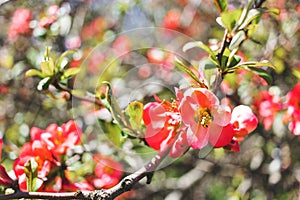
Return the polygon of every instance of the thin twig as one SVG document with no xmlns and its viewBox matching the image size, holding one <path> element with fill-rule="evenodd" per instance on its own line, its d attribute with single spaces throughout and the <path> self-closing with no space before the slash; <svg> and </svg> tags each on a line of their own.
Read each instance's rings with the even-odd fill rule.
<svg viewBox="0 0 300 200">
<path fill-rule="evenodd" d="M 25 192 L 19 191 L 12 194 L 0 195 L 0 200 L 17 199 L 23 198 L 38 199 L 58 199 L 62 200 L 73 199 L 96 200 L 111 200 L 125 192 L 130 191 L 135 184 L 145 177 L 152 173 L 160 164 L 169 153 L 173 143 L 176 139 L 176 136 L 169 146 L 154 157 L 143 167 L 134 173 L 127 176 L 122 179 L 118 184 L 113 187 L 106 189 L 92 191 L 88 191 L 68 192 L 62 193 L 40 192 Z"/>
<path fill-rule="evenodd" d="M 103 105 L 101 101 L 102 100 L 100 100 L 93 96 L 87 93 L 86 96 L 82 96 L 76 95 L 73 93 L 72 94 L 72 89 L 67 88 L 62 86 L 58 83 L 53 83 L 53 86 L 57 89 L 61 91 L 63 91 L 68 92 L 71 96 L 72 97 L 76 99 L 88 102 L 93 103 L 98 106 L 103 107 Z"/>
<path fill-rule="evenodd" d="M 2 195 L 0 195 L 0 200 L 15 199 L 27 198 L 34 199 L 87 199 L 79 193 L 77 192 L 56 193 L 48 192 L 25 192 L 19 191 L 12 194 Z"/>
</svg>

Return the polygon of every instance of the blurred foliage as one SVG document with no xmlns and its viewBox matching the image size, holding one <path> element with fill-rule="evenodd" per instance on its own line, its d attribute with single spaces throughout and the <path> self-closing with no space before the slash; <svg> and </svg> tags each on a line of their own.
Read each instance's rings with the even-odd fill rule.
<svg viewBox="0 0 300 200">
<path fill-rule="evenodd" d="M 108 131 L 96 129 L 94 115 L 99 116 L 101 123 L 110 123 L 111 117 L 104 111 L 88 103 L 66 101 L 70 97 L 65 93 L 51 86 L 43 92 L 38 91 L 37 86 L 40 79 L 36 77 L 26 77 L 24 73 L 30 69 L 42 70 L 40 64 L 43 60 L 45 51 L 48 46 L 52 47 L 51 55 L 54 59 L 70 48 L 78 50 L 66 59 L 62 59 L 60 64 L 69 69 L 81 67 L 77 80 L 67 79 L 64 85 L 72 88 L 75 81 L 77 88 L 101 95 L 102 91 L 100 83 L 104 80 L 110 80 L 121 107 L 125 108 L 129 101 L 140 100 L 149 101 L 156 92 L 161 97 L 167 97 L 173 92 L 160 86 L 163 85 L 176 86 L 180 80 L 173 68 L 162 68 L 142 65 L 151 59 L 148 49 L 130 50 L 135 39 L 118 36 L 119 33 L 136 28 L 155 26 L 169 28 L 187 35 L 196 40 L 201 40 L 212 48 L 222 39 L 222 29 L 215 19 L 219 14 L 212 0 L 173 0 L 167 1 L 159 0 L 151 1 L 127 0 L 99 0 L 33 1 L 14 0 L 0 3 L 0 74 L 0 137 L 4 139 L 2 163 L 11 170 L 13 161 L 17 158 L 19 149 L 29 138 L 29 131 L 32 126 L 44 128 L 53 123 L 61 124 L 75 116 L 85 132 L 82 142 L 89 152 L 121 157 L 128 169 L 133 170 L 156 152 L 142 154 L 141 159 L 139 153 L 150 152 L 138 139 L 128 141 L 122 136 L 117 139 L 111 134 L 117 130 Z M 176 161 L 170 166 L 155 172 L 151 186 L 142 182 L 137 186 L 134 199 L 232 199 L 283 199 L 297 199 L 300 179 L 300 139 L 292 134 L 282 123 L 282 115 L 277 115 L 271 129 L 266 131 L 261 124 L 242 144 L 240 153 L 228 153 L 217 149 L 204 158 L 200 153 L 192 151 Z M 271 74 L 273 81 L 272 86 L 278 88 L 280 94 L 285 95 L 299 80 L 300 63 L 299 59 L 300 9 L 298 0 L 283 1 L 277 0 L 267 0 L 263 6 L 280 9 L 280 14 L 276 16 L 272 13 L 264 14 L 256 29 L 249 35 L 250 39 L 242 43 L 239 55 L 243 61 L 254 60 L 269 60 L 276 66 L 276 70 L 266 69 Z M 226 95 L 236 104 L 251 104 L 255 96 L 262 90 L 269 90 L 268 86 L 252 75 L 246 75 L 241 79 L 237 72 L 226 76 L 225 80 L 229 87 Z M 30 9 L 31 14 L 30 31 L 9 39 L 10 25 L 16 8 Z M 70 165 L 71 178 L 75 180 L 91 171 L 92 166 L 90 153 L 86 153 L 83 163 L 75 162 Z M 194 57 L 189 61 L 201 69 L 204 60 L 205 52 L 190 52 Z M 231 10 L 246 5 L 246 1 L 229 0 L 227 5 L 221 5 L 221 9 Z M 162 85 L 154 85 L 142 82 L 151 76 Z M 232 18 L 236 13 L 221 14 L 221 19 Z M 102 42 L 111 48 L 103 51 L 102 46 L 96 46 Z M 168 62 L 169 55 L 164 52 L 158 52 L 163 54 L 164 61 Z M 56 4 L 59 10 L 53 11 L 48 9 Z M 114 56 L 126 53 L 121 59 L 114 59 Z M 116 143 L 123 148 L 118 149 L 112 148 Z M 125 149 L 134 155 L 132 157 L 124 153 Z M 235 28 L 229 24 L 223 24 L 231 30 Z M 113 139 L 112 143 L 108 142 L 106 137 Z M 76 154 L 76 149 L 69 155 Z M 106 131 L 108 136 L 100 133 Z M 142 86 L 135 90 L 136 85 Z M 145 38 L 144 43 L 150 42 Z M 78 94 L 83 93 L 78 89 Z"/>
</svg>

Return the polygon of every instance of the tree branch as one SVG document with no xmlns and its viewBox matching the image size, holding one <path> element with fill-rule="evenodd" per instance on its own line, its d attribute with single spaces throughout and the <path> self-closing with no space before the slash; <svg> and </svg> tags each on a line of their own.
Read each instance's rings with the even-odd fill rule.
<svg viewBox="0 0 300 200">
<path fill-rule="evenodd" d="M 27 198 L 34 199 L 87 199 L 79 192 L 70 192 L 60 193 L 42 192 L 25 192 L 19 191 L 12 194 L 2 195 L 0 195 L 0 200 L 15 199 L 25 198 L 26 200 Z"/>
<path fill-rule="evenodd" d="M 102 107 L 103 105 L 101 101 L 102 100 L 100 100 L 93 96 L 88 94 L 87 95 L 83 97 L 83 96 L 76 95 L 72 93 L 72 89 L 67 88 L 62 86 L 58 83 L 55 82 L 54 84 L 53 82 L 53 86 L 57 89 L 61 91 L 68 92 L 71 96 L 72 97 L 76 99 L 88 102 L 93 103 L 98 106 Z"/>
<path fill-rule="evenodd" d="M 38 199 L 59 199 L 63 200 L 68 199 L 73 199 L 96 200 L 111 200 L 125 192 L 130 191 L 135 184 L 145 177 L 149 177 L 169 153 L 173 143 L 176 139 L 176 136 L 168 147 L 159 153 L 154 157 L 143 167 L 134 173 L 127 176 L 122 179 L 118 184 L 111 188 L 92 191 L 88 191 L 68 192 L 62 193 L 40 192 L 25 192 L 19 191 L 12 194 L 0 195 L 0 200 L 17 199 L 23 198 Z M 146 183 L 150 183 L 149 179 Z"/>
</svg>

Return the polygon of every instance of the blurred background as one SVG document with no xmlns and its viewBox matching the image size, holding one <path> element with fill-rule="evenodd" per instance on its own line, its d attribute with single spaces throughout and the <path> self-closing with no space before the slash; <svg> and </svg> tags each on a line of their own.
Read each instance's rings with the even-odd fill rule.
<svg viewBox="0 0 300 200">
<path fill-rule="evenodd" d="M 96 121 L 88 115 L 93 114 L 104 120 L 107 115 L 100 112 L 91 105 L 68 101 L 65 93 L 57 91 L 53 88 L 42 92 L 37 90 L 38 77 L 25 77 L 25 71 L 34 68 L 39 69 L 46 47 L 51 45 L 54 58 L 69 49 L 78 49 L 68 60 L 68 67 L 79 67 L 83 69 L 76 79 L 70 81 L 70 88 L 74 82 L 77 88 L 97 93 L 99 81 L 110 80 L 123 109 L 131 100 L 153 101 L 153 94 L 159 93 L 161 97 L 171 97 L 174 93 L 174 88 L 183 77 L 176 72 L 172 63 L 173 55 L 167 51 L 163 51 L 167 45 L 168 38 L 182 38 L 176 48 L 191 40 L 199 40 L 211 46 L 218 45 L 222 39 L 224 32 L 216 20 L 219 14 L 212 0 L 101 0 L 37 1 L 5 0 L 0 2 L 0 136 L 4 141 L 2 153 L 2 162 L 8 169 L 12 169 L 12 164 L 19 154 L 19 149 L 29 138 L 30 128 L 34 126 L 44 128 L 53 123 L 61 124 L 75 117 L 85 133 L 81 141 L 90 152 L 111 155 L 123 160 L 130 170 L 139 162 L 143 163 L 149 156 L 139 159 L 141 152 L 150 151 L 149 147 L 144 147 L 137 141 L 125 141 L 119 148 L 128 148 L 137 152 L 134 163 L 127 157 L 122 158 L 103 136 L 105 131 L 97 131 Z M 157 200 L 202 199 L 214 200 L 225 199 L 253 199 L 257 200 L 270 199 L 298 199 L 300 176 L 300 139 L 291 133 L 284 121 L 284 110 L 271 107 L 272 124 L 266 125 L 259 106 L 263 99 L 261 91 L 265 91 L 284 102 L 287 94 L 300 79 L 299 43 L 300 7 L 298 0 L 283 1 L 279 0 L 267 0 L 262 6 L 281 9 L 278 16 L 267 14 L 263 15 L 258 27 L 249 40 L 244 42 L 239 53 L 243 60 L 269 60 L 278 68 L 270 71 L 274 81 L 270 87 L 253 75 L 241 72 L 226 77 L 222 86 L 227 98 L 236 105 L 241 104 L 253 105 L 262 122 L 255 131 L 243 141 L 239 153 L 231 153 L 221 149 L 216 149 L 205 156 L 196 151 L 190 151 L 183 157 L 175 161 L 171 165 L 156 172 L 150 185 L 142 181 L 136 186 L 131 199 L 153 199 Z M 138 35 L 121 34 L 134 28 L 159 27 L 170 29 L 171 34 L 163 33 L 153 36 L 154 42 L 145 38 L 146 48 L 140 47 L 136 48 L 135 39 Z M 189 61 L 200 69 L 206 54 L 200 51 L 195 51 L 188 57 Z M 247 1 L 229 0 L 229 10 L 247 5 Z M 73 166 L 73 178 L 78 173 L 89 173 L 75 170 L 89 165 L 87 162 Z M 156 84 L 146 84 L 152 82 Z"/>
</svg>

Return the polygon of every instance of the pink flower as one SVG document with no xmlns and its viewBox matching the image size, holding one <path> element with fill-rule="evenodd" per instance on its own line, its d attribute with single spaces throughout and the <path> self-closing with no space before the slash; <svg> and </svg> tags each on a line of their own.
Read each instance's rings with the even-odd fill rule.
<svg viewBox="0 0 300 200">
<path fill-rule="evenodd" d="M 81 38 L 78 36 L 69 36 L 71 37 L 67 37 L 65 41 L 65 47 L 68 49 L 76 49 L 80 47 L 81 45 Z"/>
<path fill-rule="evenodd" d="M 164 28 L 171 29 L 175 30 L 180 27 L 180 20 L 181 14 L 179 10 L 173 9 L 174 10 L 170 10 L 166 15 L 162 23 L 162 25 Z"/>
<path fill-rule="evenodd" d="M 77 144 L 79 144 L 81 135 L 82 133 L 81 129 L 76 125 L 75 121 L 71 120 L 66 123 L 60 126 L 60 127 L 56 124 L 52 124 L 48 126 L 46 130 L 42 130 L 38 128 L 34 127 L 33 127 L 30 132 L 32 142 L 33 141 L 37 140 L 42 141 L 46 144 L 47 148 L 55 155 L 57 156 L 65 154 L 69 148 Z"/>
<path fill-rule="evenodd" d="M 157 96 L 156 98 L 157 102 L 152 102 L 145 105 L 144 110 L 143 119 L 146 126 L 145 139 L 148 145 L 156 150 L 162 151 L 170 145 L 172 145 L 170 153 L 170 157 L 174 157 L 173 158 L 181 156 L 188 148 L 186 137 L 186 132 L 185 127 L 180 127 L 181 123 L 181 116 L 179 112 L 178 107 L 177 101 L 174 100 L 172 103 L 165 101 L 161 101 Z M 175 139 L 173 138 L 178 137 Z"/>
<path fill-rule="evenodd" d="M 263 124 L 266 130 L 268 130 L 270 129 L 272 125 L 274 120 L 277 113 L 282 107 L 282 106 L 280 102 L 280 97 L 278 96 L 273 95 L 267 91 L 262 91 L 255 99 L 253 104 L 256 108 L 258 112 L 259 120 L 262 121 Z"/>
<path fill-rule="evenodd" d="M 156 150 L 160 150 L 164 149 L 167 145 L 171 143 L 176 133 L 176 129 L 177 129 L 181 122 L 181 117 L 178 111 L 176 102 L 171 103 L 166 101 L 162 101 L 158 99 L 159 102 L 152 102 L 145 105 L 144 110 L 143 119 L 146 126 L 145 139 L 148 145 Z"/>
<path fill-rule="evenodd" d="M 292 133 L 296 135 L 300 135 L 300 82 L 293 87 L 293 88 L 286 96 L 286 101 L 287 111 L 285 115 L 285 121 L 289 121 L 289 130 L 293 132 Z"/>
<path fill-rule="evenodd" d="M 22 8 L 15 11 L 8 31 L 8 39 L 11 41 L 15 41 L 19 35 L 23 34 L 24 35 L 29 34 L 31 31 L 29 24 L 31 20 L 31 13 L 29 9 L 24 9 Z"/>
<path fill-rule="evenodd" d="M 46 16 L 42 17 L 39 22 L 38 25 L 41 27 L 46 28 L 50 26 L 52 24 L 58 19 L 58 15 L 59 7 L 58 5 L 52 5 L 47 9 Z"/>
<path fill-rule="evenodd" d="M 295 121 L 290 122 L 289 127 L 288 125 L 290 132 L 291 130 L 293 134 L 299 136 L 300 134 L 300 119 L 299 121 L 293 120 Z"/>
<path fill-rule="evenodd" d="M 171 149 L 170 153 L 170 157 L 175 158 L 182 156 L 188 149 L 189 147 L 188 145 L 186 131 L 184 130 L 181 132 L 180 133 L 178 137 L 175 141 Z"/>
<path fill-rule="evenodd" d="M 235 138 L 238 141 L 242 141 L 245 136 L 253 131 L 254 131 L 258 124 L 258 120 L 256 116 L 252 111 L 250 107 L 243 105 L 239 105 L 233 109 L 231 118 L 230 123 L 233 125 Z"/>
<path fill-rule="evenodd" d="M 205 88 L 190 88 L 183 93 L 183 97 L 180 97 L 181 100 L 179 106 L 179 110 L 181 114 L 184 124 L 188 127 L 187 132 L 187 141 L 190 146 L 195 149 L 200 149 L 207 145 L 209 141 L 213 144 L 217 142 L 216 138 L 219 138 L 221 134 L 229 134 L 229 139 L 233 133 L 222 132 L 223 128 L 229 124 L 231 115 L 229 108 L 225 106 L 221 106 L 218 99 L 212 92 Z"/>
<path fill-rule="evenodd" d="M 92 181 L 95 187 L 97 188 L 101 188 L 106 189 L 112 187 L 118 183 L 122 176 L 123 172 L 123 166 L 118 162 L 108 157 L 99 156 L 97 160 L 96 158 L 97 163 L 95 168 L 95 172 L 96 178 L 95 177 Z"/>
<path fill-rule="evenodd" d="M 13 168 L 16 175 L 18 179 L 19 186 L 22 191 L 27 191 L 26 180 L 26 175 L 24 169 L 25 164 L 31 159 L 35 159 L 34 160 L 38 165 L 38 172 L 37 177 L 41 179 L 44 179 L 49 173 L 52 167 L 60 164 L 55 160 L 54 159 L 51 152 L 47 149 L 46 145 L 40 141 L 37 140 L 32 142 L 26 143 L 24 144 L 21 150 L 19 158 L 15 160 Z"/>
</svg>

